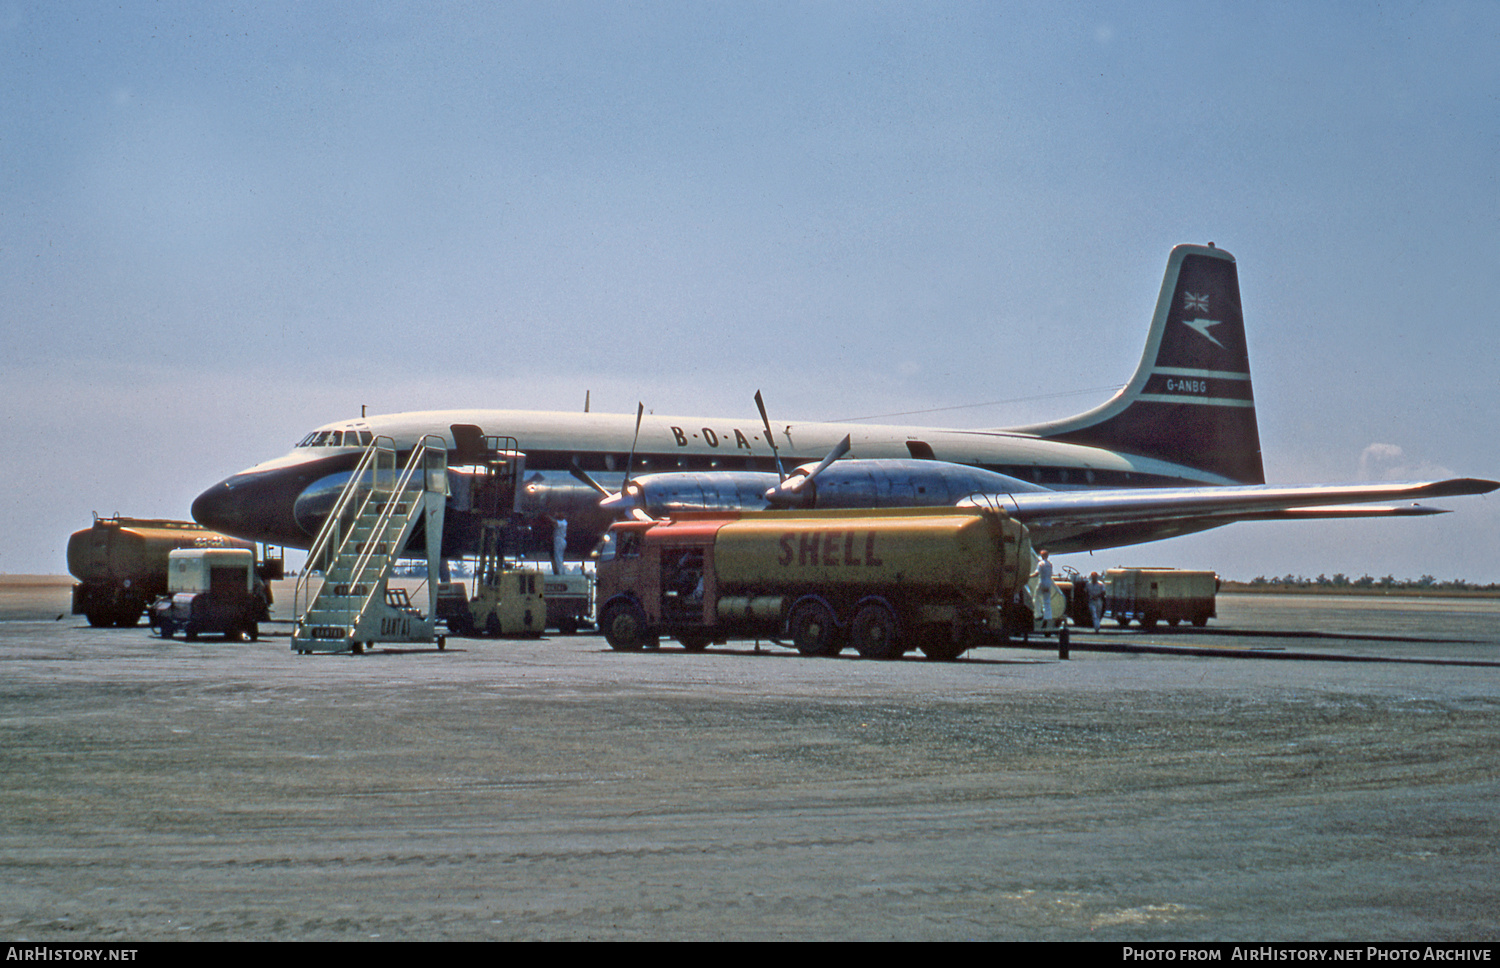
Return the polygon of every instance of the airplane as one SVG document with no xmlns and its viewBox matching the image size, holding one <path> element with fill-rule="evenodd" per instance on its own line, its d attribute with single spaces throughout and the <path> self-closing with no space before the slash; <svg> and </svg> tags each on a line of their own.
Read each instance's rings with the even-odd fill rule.
<svg viewBox="0 0 1500 968">
<path fill-rule="evenodd" d="M 441 552 L 446 560 L 476 552 L 480 517 L 468 504 L 468 471 L 484 435 L 512 436 L 526 457 L 521 520 L 535 536 L 527 551 L 550 548 L 551 519 L 567 519 L 567 557 L 584 558 L 621 514 L 662 516 L 678 510 L 975 505 L 1002 507 L 1031 528 L 1033 543 L 1057 554 L 1122 546 L 1197 532 L 1236 521 L 1409 516 L 1445 512 L 1418 504 L 1370 504 L 1487 493 L 1500 482 L 1467 478 L 1424 482 L 1273 486 L 1265 483 L 1235 259 L 1212 244 L 1173 247 L 1139 365 L 1129 382 L 1104 404 L 1070 418 L 1007 429 L 971 430 L 847 423 L 787 423 L 774 430 L 757 393 L 761 420 L 621 414 L 504 410 L 419 411 L 340 420 L 310 431 L 286 455 L 255 465 L 206 489 L 192 504 L 193 519 L 217 532 L 294 548 L 308 548 L 366 447 L 379 435 L 407 453 L 427 434 L 445 439 L 450 451 L 450 490 Z"/>
</svg>

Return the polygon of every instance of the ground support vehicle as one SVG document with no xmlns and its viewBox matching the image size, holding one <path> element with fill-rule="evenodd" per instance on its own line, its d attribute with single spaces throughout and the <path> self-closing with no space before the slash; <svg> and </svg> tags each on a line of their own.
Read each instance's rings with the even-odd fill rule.
<svg viewBox="0 0 1500 968">
<path fill-rule="evenodd" d="M 547 574 L 543 575 L 547 628 L 557 628 L 562 634 L 570 635 L 575 633 L 582 627 L 591 623 L 593 600 L 594 578 L 590 575 L 582 572 L 561 574 Z"/>
<path fill-rule="evenodd" d="M 73 587 L 72 614 L 84 614 L 93 627 L 134 627 L 147 606 L 168 591 L 168 553 L 181 548 L 212 547 L 254 549 L 253 543 L 214 533 L 193 522 L 119 517 L 96 518 L 92 527 L 71 534 L 66 552 L 69 570 L 80 582 Z"/>
<path fill-rule="evenodd" d="M 1025 581 L 1036 561 L 1025 528 L 998 510 L 975 508 L 684 513 L 662 521 L 633 521 L 614 524 L 615 551 L 598 565 L 599 626 L 614 649 L 633 650 L 655 646 L 661 636 L 674 636 L 689 652 L 732 639 L 784 640 L 807 656 L 831 656 L 852 645 L 864 658 L 895 658 L 915 647 L 936 660 L 951 660 L 982 640 L 1032 626 L 1028 608 L 1020 603 Z"/>
<path fill-rule="evenodd" d="M 269 619 L 270 594 L 268 585 L 257 572 L 254 552 L 247 549 L 228 548 L 174 550 L 168 555 L 169 569 L 167 594 L 157 600 L 150 608 L 150 625 L 164 638 L 171 638 L 178 630 L 190 641 L 202 634 L 221 634 L 230 640 L 247 639 L 254 642 L 259 636 L 258 623 Z"/>
<path fill-rule="evenodd" d="M 390 437 L 376 436 L 342 486 L 337 499 L 314 540 L 294 592 L 291 649 L 298 654 L 329 653 L 362 653 L 374 643 L 435 643 L 441 651 L 446 640 L 436 629 L 436 584 L 428 581 L 426 614 L 413 606 L 407 589 L 390 585 L 398 561 L 420 534 L 426 553 L 428 576 L 441 574 L 441 542 L 449 484 L 447 444 L 441 438 L 428 434 L 403 458 Z"/>
<path fill-rule="evenodd" d="M 469 598 L 463 582 L 445 583 L 439 587 L 437 616 L 446 622 L 449 633 L 467 637 L 481 635 L 493 637 L 539 637 L 543 634 L 547 606 L 543 574 L 537 569 L 504 565 L 503 561 L 498 568 L 480 574 L 473 598 Z"/>
<path fill-rule="evenodd" d="M 1174 626 L 1183 621 L 1191 621 L 1195 626 L 1204 627 L 1210 618 L 1216 616 L 1216 595 L 1220 580 L 1214 572 L 1160 568 L 1113 568 L 1106 571 L 1107 599 L 1107 612 L 1122 628 L 1134 620 L 1143 628 L 1149 628 L 1164 620 Z"/>
</svg>

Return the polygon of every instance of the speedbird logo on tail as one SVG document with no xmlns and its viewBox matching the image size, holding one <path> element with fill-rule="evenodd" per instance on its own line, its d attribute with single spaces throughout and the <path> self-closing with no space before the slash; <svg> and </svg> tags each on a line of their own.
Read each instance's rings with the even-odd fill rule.
<svg viewBox="0 0 1500 968">
<path fill-rule="evenodd" d="M 1199 318 L 1182 320 L 1183 324 L 1192 329 L 1219 347 L 1224 348 L 1221 342 L 1208 332 L 1209 327 L 1218 326 L 1221 321 Z"/>
</svg>

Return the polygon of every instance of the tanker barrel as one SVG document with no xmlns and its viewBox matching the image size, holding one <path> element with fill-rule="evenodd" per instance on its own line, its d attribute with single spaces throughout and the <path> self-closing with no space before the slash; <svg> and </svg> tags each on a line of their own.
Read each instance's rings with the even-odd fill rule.
<svg viewBox="0 0 1500 968">
<path fill-rule="evenodd" d="M 67 551 L 69 571 L 82 582 L 96 584 L 122 583 L 126 582 L 164 588 L 170 552 L 181 548 L 196 547 L 215 547 L 254 548 L 253 543 L 211 532 L 194 522 L 114 517 L 96 519 L 94 525 L 70 536 Z"/>
<path fill-rule="evenodd" d="M 975 508 L 940 508 L 816 513 L 768 512 L 731 521 L 718 531 L 715 541 L 715 565 L 721 587 L 730 592 L 791 586 L 811 586 L 852 592 L 871 587 L 898 587 L 905 592 L 977 601 L 1006 595 L 1025 579 L 1025 550 L 1029 545 L 1022 525 L 995 511 Z"/>
</svg>

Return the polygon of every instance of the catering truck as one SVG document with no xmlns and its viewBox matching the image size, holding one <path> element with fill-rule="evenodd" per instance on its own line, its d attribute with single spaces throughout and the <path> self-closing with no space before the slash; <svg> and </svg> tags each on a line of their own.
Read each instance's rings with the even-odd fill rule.
<svg viewBox="0 0 1500 968">
<path fill-rule="evenodd" d="M 103 518 L 96 517 L 91 528 L 72 533 L 67 546 L 68 569 L 79 582 L 73 588 L 72 613 L 85 615 L 91 626 L 131 627 L 137 625 L 147 605 L 167 592 L 169 552 L 183 548 L 254 548 L 253 543 L 211 532 L 196 523 L 172 520 L 119 517 Z"/>
<path fill-rule="evenodd" d="M 830 656 L 852 646 L 863 658 L 896 658 L 915 647 L 934 660 L 951 660 L 988 637 L 1031 633 L 1034 625 L 1024 586 L 1036 562 L 1026 529 L 1000 511 L 980 508 L 680 513 L 662 521 L 628 521 L 613 525 L 614 553 L 598 563 L 599 626 L 613 649 L 631 651 L 654 646 L 662 636 L 673 636 L 690 652 L 733 639 L 785 640 L 806 656 Z"/>
</svg>

